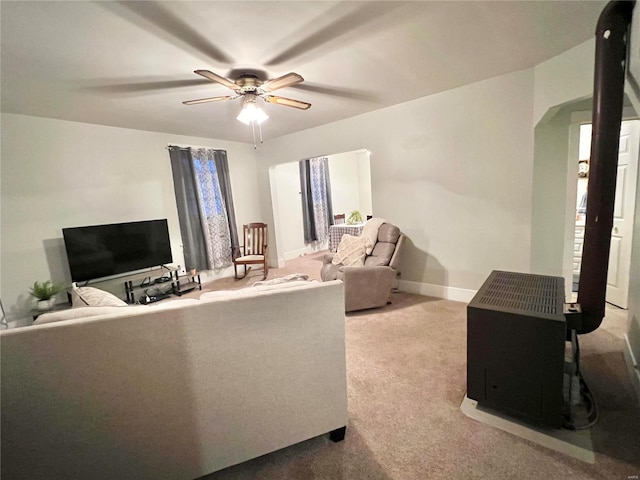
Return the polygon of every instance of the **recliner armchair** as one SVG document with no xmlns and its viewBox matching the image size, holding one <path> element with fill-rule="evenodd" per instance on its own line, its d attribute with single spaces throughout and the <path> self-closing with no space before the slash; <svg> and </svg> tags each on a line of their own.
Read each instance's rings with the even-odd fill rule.
<svg viewBox="0 0 640 480">
<path fill-rule="evenodd" d="M 328 281 L 337 279 L 343 281 L 345 294 L 345 311 L 347 312 L 379 307 L 387 304 L 392 288 L 396 287 L 399 275 L 399 263 L 401 247 L 404 240 L 404 236 L 397 227 L 389 223 L 385 223 L 379 226 L 377 240 L 370 254 L 366 256 L 362 267 L 337 265 L 333 265 L 334 253 L 325 254 L 321 271 L 321 280 Z"/>
</svg>

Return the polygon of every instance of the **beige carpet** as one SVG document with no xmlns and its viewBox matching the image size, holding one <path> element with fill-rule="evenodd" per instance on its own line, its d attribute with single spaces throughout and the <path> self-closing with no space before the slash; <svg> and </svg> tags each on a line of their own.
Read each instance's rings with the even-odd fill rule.
<svg viewBox="0 0 640 480">
<path fill-rule="evenodd" d="M 589 461 L 580 460 L 467 417 L 459 408 L 466 392 L 466 304 L 405 293 L 392 294 L 393 303 L 385 308 L 348 314 L 346 320 L 349 420 L 344 442 L 333 443 L 324 435 L 204 477 L 208 480 L 231 479 L 390 479 L 398 480 L 427 479 L 627 479 L 640 475 L 640 413 L 627 374 L 622 352 L 625 316 L 611 312 L 597 331 L 581 337 L 583 372 L 597 399 L 600 411 L 600 421 L 587 433 L 594 453 Z M 322 254 L 313 254 L 288 262 L 286 268 L 270 270 L 269 278 L 295 273 L 307 273 L 312 278 L 318 278 Z M 252 271 L 250 277 L 241 281 L 226 279 L 207 284 L 206 289 L 238 288 L 262 279 L 260 271 Z"/>
</svg>

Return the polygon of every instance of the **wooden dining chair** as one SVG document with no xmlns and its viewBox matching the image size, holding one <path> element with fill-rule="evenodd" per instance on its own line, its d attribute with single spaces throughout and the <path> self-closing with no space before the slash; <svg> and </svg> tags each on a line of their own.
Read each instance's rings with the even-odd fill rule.
<svg viewBox="0 0 640 480">
<path fill-rule="evenodd" d="M 346 214 L 338 214 L 334 215 L 334 224 L 344 224 L 345 222 Z"/>
<path fill-rule="evenodd" d="M 267 241 L 268 243 L 268 226 L 264 223 L 252 223 L 243 225 L 243 245 L 234 248 L 233 255 L 233 260 L 235 275 L 235 279 L 241 279 L 245 277 L 251 269 L 251 265 L 262 265 L 264 273 L 263 280 L 266 279 L 268 272 Z M 244 275 L 238 278 L 238 272 L 237 267 L 240 265 L 244 267 Z"/>
</svg>

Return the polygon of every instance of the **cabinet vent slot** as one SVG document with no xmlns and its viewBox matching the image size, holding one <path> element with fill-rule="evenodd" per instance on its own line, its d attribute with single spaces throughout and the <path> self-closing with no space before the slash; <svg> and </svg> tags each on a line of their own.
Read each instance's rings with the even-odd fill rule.
<svg viewBox="0 0 640 480">
<path fill-rule="evenodd" d="M 476 299 L 478 304 L 523 312 L 536 313 L 541 313 L 549 315 L 555 315 L 559 313 L 558 296 L 558 278 L 554 277 L 508 272 L 495 272 L 494 277 L 480 298 Z"/>
</svg>

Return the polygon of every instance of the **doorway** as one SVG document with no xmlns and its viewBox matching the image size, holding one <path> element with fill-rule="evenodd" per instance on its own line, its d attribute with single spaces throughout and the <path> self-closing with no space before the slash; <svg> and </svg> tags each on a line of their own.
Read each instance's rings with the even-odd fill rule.
<svg viewBox="0 0 640 480">
<path fill-rule="evenodd" d="M 299 165 L 299 161 L 272 166 L 269 170 L 276 242 L 278 255 L 278 265 L 282 266 L 286 260 L 328 248 L 326 240 L 323 244 L 305 244 L 304 234 Z M 343 213 L 347 215 L 354 210 L 359 210 L 363 216 L 373 213 L 372 203 L 370 153 L 368 150 L 363 149 L 354 151 L 324 156 L 329 159 L 329 171 L 331 186 L 331 194 L 334 213 Z"/>
<path fill-rule="evenodd" d="M 640 120 L 624 120 L 621 126 L 614 212 L 614 223 L 612 231 L 607 282 L 606 301 L 623 309 L 628 309 L 628 299 L 633 226 L 635 206 L 635 194 L 637 186 L 640 136 Z M 580 130 L 574 240 L 573 271 L 572 292 L 578 291 L 586 215 L 586 195 L 588 188 L 590 147 L 592 128 L 591 124 L 581 124 Z"/>
</svg>

